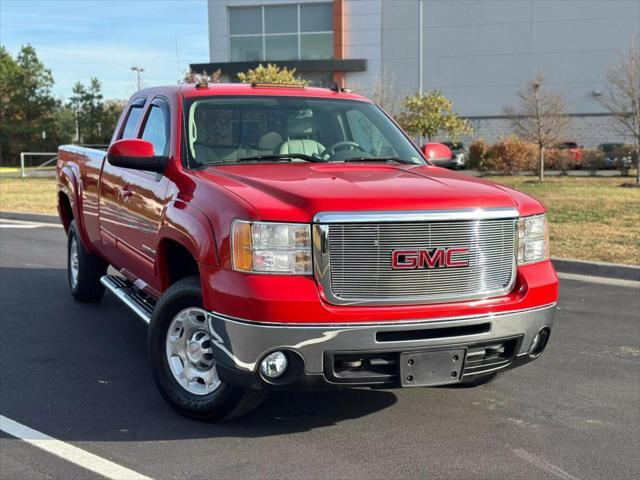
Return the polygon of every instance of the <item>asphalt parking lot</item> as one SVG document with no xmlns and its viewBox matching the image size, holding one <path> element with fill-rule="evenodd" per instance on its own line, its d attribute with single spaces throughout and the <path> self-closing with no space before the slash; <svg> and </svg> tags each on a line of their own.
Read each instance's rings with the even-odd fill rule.
<svg viewBox="0 0 640 480">
<path fill-rule="evenodd" d="M 334 392 L 273 393 L 259 409 L 243 419 L 224 424 L 203 424 L 177 416 L 163 400 L 154 387 L 145 355 L 145 325 L 107 293 L 100 305 L 75 304 L 67 290 L 65 269 L 65 237 L 61 228 L 0 221 L 0 415 L 146 476 L 153 478 L 391 478 L 457 478 L 562 479 L 639 478 L 640 464 L 640 290 L 636 287 L 562 280 L 558 316 L 548 349 L 539 360 L 505 375 L 495 383 L 476 389 L 347 390 Z M 100 476 L 1 432 L 0 437 L 0 479 L 96 478 Z"/>
</svg>

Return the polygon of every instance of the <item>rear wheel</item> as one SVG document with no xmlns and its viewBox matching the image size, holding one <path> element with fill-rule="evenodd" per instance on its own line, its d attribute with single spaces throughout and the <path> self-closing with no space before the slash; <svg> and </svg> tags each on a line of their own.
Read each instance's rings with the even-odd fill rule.
<svg viewBox="0 0 640 480">
<path fill-rule="evenodd" d="M 88 252 L 83 245 L 78 232 L 76 222 L 72 221 L 69 228 L 68 235 L 68 256 L 67 261 L 68 281 L 71 292 L 75 300 L 79 302 L 99 302 L 104 293 L 104 287 L 100 282 L 100 278 L 105 275 L 108 265 L 100 258 Z"/>
<path fill-rule="evenodd" d="M 266 395 L 265 391 L 249 390 L 240 388 L 221 381 L 218 376 L 213 353 L 214 347 L 207 325 L 206 312 L 202 308 L 202 298 L 199 278 L 194 276 L 183 279 L 175 283 L 163 294 L 154 310 L 148 334 L 148 351 L 155 381 L 162 395 L 169 404 L 181 414 L 200 420 L 209 421 L 223 421 L 245 415 L 259 405 Z"/>
</svg>

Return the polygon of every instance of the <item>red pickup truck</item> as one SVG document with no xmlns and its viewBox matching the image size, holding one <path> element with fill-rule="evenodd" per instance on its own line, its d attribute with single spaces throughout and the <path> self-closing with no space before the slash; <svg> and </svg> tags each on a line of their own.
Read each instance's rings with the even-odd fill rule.
<svg viewBox="0 0 640 480">
<path fill-rule="evenodd" d="M 75 146 L 60 146 L 57 168 L 59 213 L 68 237 L 68 280 L 73 297 L 80 302 L 98 302 L 107 288 L 148 325 L 148 351 L 154 378 L 164 398 L 180 413 L 203 420 L 224 420 L 242 415 L 256 406 L 269 389 L 309 389 L 363 386 L 384 388 L 447 385 L 481 386 L 503 371 L 525 364 L 542 354 L 549 338 L 558 296 L 558 279 L 549 258 L 546 211 L 539 202 L 515 190 L 433 166 L 406 134 L 375 103 L 347 91 L 282 85 L 203 84 L 149 88 L 136 93 L 125 108 L 107 152 Z"/>
</svg>

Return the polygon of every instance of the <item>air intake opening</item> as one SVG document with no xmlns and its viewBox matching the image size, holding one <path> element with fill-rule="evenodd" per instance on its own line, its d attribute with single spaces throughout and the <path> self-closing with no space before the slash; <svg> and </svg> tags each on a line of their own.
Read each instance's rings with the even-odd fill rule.
<svg viewBox="0 0 640 480">
<path fill-rule="evenodd" d="M 452 327 L 434 328 L 419 330 L 405 330 L 376 332 L 376 342 L 394 342 L 432 339 L 456 337 L 481 334 L 490 332 L 491 327 L 491 323 L 483 323 L 481 324 Z"/>
</svg>

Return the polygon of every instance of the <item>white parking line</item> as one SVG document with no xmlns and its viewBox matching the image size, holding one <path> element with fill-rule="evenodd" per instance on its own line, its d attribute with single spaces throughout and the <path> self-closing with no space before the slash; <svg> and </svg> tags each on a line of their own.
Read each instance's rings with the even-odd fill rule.
<svg viewBox="0 0 640 480">
<path fill-rule="evenodd" d="M 12 436 L 20 439 L 34 446 L 74 464 L 103 476 L 109 479 L 118 480 L 151 480 L 150 478 L 74 446 L 56 439 L 10 419 L 4 416 L 0 415 L 0 430 Z"/>
<path fill-rule="evenodd" d="M 578 478 L 570 474 L 559 467 L 541 458 L 536 456 L 521 448 L 511 450 L 513 454 L 530 463 L 538 468 L 551 474 L 563 480 L 579 480 Z"/>
<path fill-rule="evenodd" d="M 629 280 L 604 277 L 592 276 L 559 272 L 557 276 L 561 279 L 574 280 L 587 282 L 608 285 L 627 287 L 636 288 L 640 288 L 640 281 Z"/>
<path fill-rule="evenodd" d="M 0 219 L 0 229 L 24 229 L 47 228 L 62 228 L 62 224 L 27 221 L 8 219 Z"/>
</svg>

